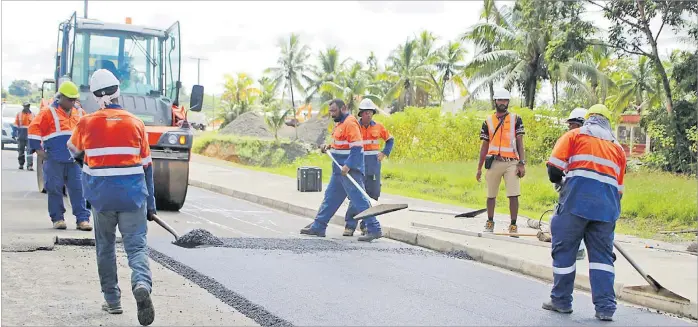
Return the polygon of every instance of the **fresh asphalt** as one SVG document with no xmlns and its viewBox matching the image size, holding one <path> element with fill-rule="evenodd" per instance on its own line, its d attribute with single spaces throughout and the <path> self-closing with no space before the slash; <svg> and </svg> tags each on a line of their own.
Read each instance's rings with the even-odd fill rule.
<svg viewBox="0 0 698 327">
<path fill-rule="evenodd" d="M 435 252 L 385 239 L 368 244 L 357 242 L 356 237 L 341 237 L 342 227 L 330 225 L 326 238 L 300 236 L 298 231 L 312 220 L 189 186 L 186 204 L 180 212 L 159 212 L 160 216 L 182 235 L 195 228 L 203 228 L 224 239 L 226 246 L 188 249 L 172 245 L 173 237 L 153 222 L 149 222 L 149 241 L 152 259 L 181 274 L 263 326 L 286 325 L 403 325 L 421 326 L 454 325 L 516 325 L 565 326 L 588 325 L 656 326 L 683 325 L 695 327 L 695 323 L 639 308 L 619 304 L 613 323 L 596 321 L 590 295 L 575 291 L 574 312 L 570 316 L 541 310 L 541 303 L 549 299 L 550 284 L 471 261 L 449 257 Z M 36 190 L 35 172 L 19 171 L 15 150 L 4 150 L 2 154 L 2 209 L 20 207 L 30 201 L 34 206 L 47 197 Z M 68 237 L 92 237 L 93 233 L 74 231 L 74 219 L 66 197 L 66 213 L 67 231 L 51 231 L 48 215 L 27 217 L 21 228 L 25 230 L 35 228 L 39 233 Z"/>
</svg>

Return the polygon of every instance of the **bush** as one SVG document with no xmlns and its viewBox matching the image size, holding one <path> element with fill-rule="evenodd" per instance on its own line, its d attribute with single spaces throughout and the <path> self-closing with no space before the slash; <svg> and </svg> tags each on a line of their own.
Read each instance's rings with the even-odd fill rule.
<svg viewBox="0 0 698 327">
<path fill-rule="evenodd" d="M 306 155 L 311 151 L 308 147 L 300 143 L 284 140 L 269 140 L 246 137 L 227 135 L 222 135 L 215 133 L 207 133 L 195 138 L 192 151 L 196 153 L 229 161 L 244 164 L 265 167 L 273 167 L 291 163 L 297 159 Z"/>
<path fill-rule="evenodd" d="M 374 116 L 376 120 L 382 122 L 397 141 L 391 156 L 393 160 L 410 161 L 443 162 L 453 161 L 478 160 L 481 143 L 479 136 L 484 119 L 482 112 L 474 111 L 468 111 L 455 114 L 448 113 L 442 114 L 439 107 L 425 108 L 408 107 L 402 112 L 396 113 L 389 116 L 381 115 Z M 527 162 L 540 163 L 546 161 L 556 141 L 566 131 L 566 126 L 556 123 L 556 114 L 548 110 L 533 110 L 515 107 L 510 110 L 521 116 L 526 130 L 524 141 Z"/>
</svg>

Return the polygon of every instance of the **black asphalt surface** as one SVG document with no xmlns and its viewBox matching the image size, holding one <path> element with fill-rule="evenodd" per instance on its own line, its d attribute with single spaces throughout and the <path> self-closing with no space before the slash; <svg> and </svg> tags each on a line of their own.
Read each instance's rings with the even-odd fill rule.
<svg viewBox="0 0 698 327">
<path fill-rule="evenodd" d="M 204 228 L 222 239 L 223 246 L 187 249 L 172 244 L 173 238 L 156 224 L 149 223 L 149 241 L 152 259 L 182 274 L 263 326 L 298 326 L 371 325 L 375 326 L 510 325 L 569 326 L 586 325 L 649 326 L 696 326 L 691 322 L 647 310 L 619 304 L 613 323 L 596 321 L 590 295 L 575 291 L 574 314 L 564 315 L 543 310 L 540 305 L 549 299 L 550 284 L 480 264 L 385 239 L 368 244 L 357 242 L 356 237 L 341 237 L 341 227 L 330 225 L 326 238 L 302 236 L 297 232 L 311 220 L 190 186 L 185 207 L 178 213 L 160 212 L 160 216 L 174 227 L 181 235 L 195 228 Z M 5 199 L 7 185 L 15 185 L 24 192 L 35 189 L 34 173 L 16 173 L 16 152 L 3 150 L 3 205 L 14 205 Z M 48 224 L 45 217 L 36 217 L 37 222 Z M 67 208 L 66 221 L 71 223 L 70 208 Z M 11 177 L 11 184 L 4 180 Z"/>
</svg>

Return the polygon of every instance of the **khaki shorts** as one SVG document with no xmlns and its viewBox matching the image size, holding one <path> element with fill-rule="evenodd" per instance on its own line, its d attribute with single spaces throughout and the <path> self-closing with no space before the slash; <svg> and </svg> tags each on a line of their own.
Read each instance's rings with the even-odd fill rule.
<svg viewBox="0 0 698 327">
<path fill-rule="evenodd" d="M 487 186 L 487 198 L 495 198 L 498 194 L 501 181 L 503 176 L 507 197 L 511 197 L 520 196 L 520 179 L 517 175 L 517 165 L 518 161 L 514 160 L 510 161 L 502 161 L 494 160 L 490 169 L 488 169 L 485 175 Z"/>
</svg>

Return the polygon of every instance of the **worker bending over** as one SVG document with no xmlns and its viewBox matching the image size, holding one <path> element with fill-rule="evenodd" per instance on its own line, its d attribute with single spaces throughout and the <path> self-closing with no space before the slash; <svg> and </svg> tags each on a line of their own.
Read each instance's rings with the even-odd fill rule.
<svg viewBox="0 0 698 327">
<path fill-rule="evenodd" d="M 314 222 L 309 226 L 304 227 L 299 233 L 324 237 L 328 223 L 347 197 L 358 212 L 362 212 L 370 207 L 370 203 L 346 176 L 350 175 L 363 189 L 365 168 L 363 149 L 363 142 L 360 127 L 357 119 L 346 111 L 344 102 L 339 99 L 333 99 L 329 107 L 329 112 L 336 124 L 332 134 L 333 142 L 330 147 L 323 145 L 322 152 L 329 151 L 337 162 L 341 165 L 341 169 L 334 163 L 331 177 L 324 198 Z M 369 216 L 364 219 L 367 229 L 367 234 L 360 236 L 357 240 L 369 242 L 382 237 L 381 227 L 375 216 Z"/>
<path fill-rule="evenodd" d="M 48 210 L 55 229 L 66 229 L 64 218 L 63 187 L 67 188 L 72 208 L 72 212 L 77 222 L 77 229 L 87 231 L 93 230 L 90 224 L 90 213 L 86 208 L 86 203 L 84 198 L 81 180 L 82 176 L 79 166 L 69 152 L 66 143 L 72 134 L 73 129 L 81 118 L 74 107 L 75 100 L 79 97 L 78 87 L 72 81 L 65 81 L 60 85 L 56 99 L 48 108 L 40 110 L 29 126 L 28 131 L 29 147 L 44 159 L 43 169 L 44 186 L 48 194 Z"/>
<path fill-rule="evenodd" d="M 626 159 L 624 151 L 613 135 L 609 120 L 611 113 L 604 105 L 598 104 L 591 107 L 586 116 L 587 120 L 582 127 L 566 132 L 557 142 L 547 163 L 549 179 L 552 183 L 561 184 L 559 201 L 551 221 L 553 271 L 554 283 L 551 293 L 551 301 L 543 304 L 543 309 L 566 313 L 572 313 L 572 296 L 576 271 L 575 255 L 579 248 L 579 244 L 583 238 L 588 249 L 590 285 L 597 318 L 609 322 L 616 310 L 616 302 L 614 288 L 614 264 L 613 245 L 615 226 L 621 210 L 620 202 L 622 197 L 623 183 L 626 167 Z"/>
<path fill-rule="evenodd" d="M 18 145 L 18 153 L 19 169 L 22 170 L 24 166 L 26 157 L 27 170 L 32 171 L 33 169 L 33 158 L 31 149 L 28 144 L 28 128 L 35 116 L 31 111 L 29 102 L 23 102 L 23 110 L 16 114 L 14 125 L 17 127 L 16 134 Z"/>
<path fill-rule="evenodd" d="M 359 105 L 359 113 L 358 113 L 363 142 L 365 170 L 364 183 L 366 193 L 373 199 L 377 201 L 380 195 L 381 187 L 381 164 L 382 160 L 390 155 L 394 144 L 394 139 L 382 124 L 372 120 L 373 115 L 377 114 L 377 108 L 371 99 L 363 99 Z M 353 217 L 360 213 L 351 202 L 345 216 L 345 228 L 343 236 L 353 236 L 357 224 Z M 366 223 L 362 220 L 360 224 L 361 231 L 361 235 L 367 235 Z M 380 138 L 386 142 L 383 150 L 380 152 Z"/>
<path fill-rule="evenodd" d="M 525 174 L 525 157 L 523 140 L 524 128 L 521 117 L 508 111 L 510 96 L 509 92 L 503 88 L 495 92 L 493 99 L 495 103 L 496 112 L 488 117 L 483 124 L 480 134 L 482 142 L 476 178 L 479 183 L 481 179 L 482 167 L 487 161 L 485 167 L 487 171 L 485 178 L 487 185 L 487 209 L 488 219 L 485 226 L 485 232 L 494 232 L 494 219 L 496 199 L 502 179 L 504 179 L 506 190 L 506 195 L 509 199 L 510 222 L 509 233 L 518 233 L 517 220 L 519 206 L 520 186 L 520 180 Z"/>
<path fill-rule="evenodd" d="M 79 122 L 68 144 L 73 156 L 83 163 L 85 194 L 92 207 L 95 224 L 95 237 L 98 271 L 102 290 L 106 303 L 101 307 L 107 312 L 117 314 L 123 312 L 120 299 L 121 293 L 118 284 L 115 243 L 117 226 L 122 237 L 130 268 L 132 269 L 131 288 L 137 303 L 138 319 L 142 325 L 150 325 L 154 319 L 154 310 L 150 295 L 152 287 L 152 279 L 147 252 L 147 220 L 151 220 L 156 213 L 155 206 L 152 164 L 147 135 L 143 121 L 122 108 L 117 101 L 119 94 L 119 82 L 109 70 L 99 69 L 90 78 L 90 90 L 96 98 L 101 109 L 94 113 L 86 116 Z"/>
</svg>

